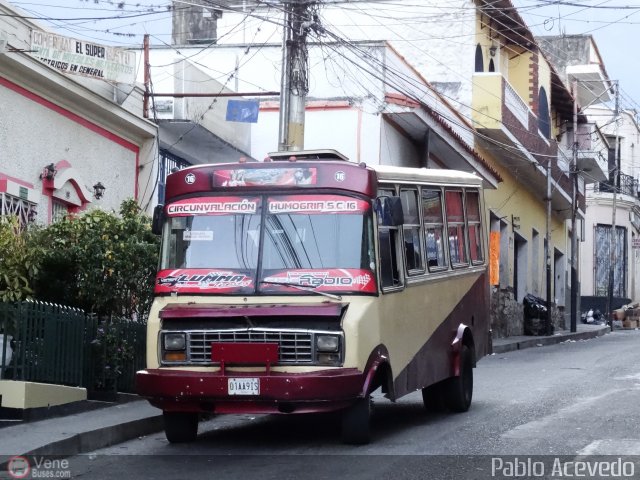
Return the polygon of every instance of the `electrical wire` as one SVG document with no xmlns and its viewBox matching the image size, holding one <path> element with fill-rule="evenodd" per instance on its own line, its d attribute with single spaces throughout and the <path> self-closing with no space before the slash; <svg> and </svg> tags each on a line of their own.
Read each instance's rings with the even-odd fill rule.
<svg viewBox="0 0 640 480">
<path fill-rule="evenodd" d="M 257 2 L 257 4 L 266 5 L 268 9 L 269 8 L 273 7 L 273 4 L 269 4 L 266 2 Z M 219 3 L 212 2 L 208 2 L 210 5 L 226 7 L 226 6 Z M 510 148 L 512 146 L 506 145 L 501 145 L 504 147 Z M 450 99 L 448 100 L 455 101 L 455 99 L 448 98 Z M 395 2 L 391 2 L 388 4 L 395 4 Z M 519 33 L 512 29 L 510 30 L 512 30 L 517 34 Z M 234 8 L 229 10 L 234 11 Z M 468 127 L 465 124 L 464 128 Z M 458 104 L 462 105 L 459 101 Z M 534 155 L 536 155 L 535 152 Z M 506 27 L 509 28 L 511 27 Z"/>
</svg>

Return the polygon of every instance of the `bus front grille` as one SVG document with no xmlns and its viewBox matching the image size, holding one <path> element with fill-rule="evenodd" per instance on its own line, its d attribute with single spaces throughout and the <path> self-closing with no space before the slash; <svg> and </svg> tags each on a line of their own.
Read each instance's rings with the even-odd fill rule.
<svg viewBox="0 0 640 480">
<path fill-rule="evenodd" d="M 259 343 L 278 343 L 278 364 L 282 365 L 293 364 L 310 364 L 314 362 L 312 345 L 313 335 L 310 331 L 288 331 L 245 329 L 243 330 L 222 330 L 192 331 L 188 332 L 188 353 L 189 363 L 211 365 L 211 343 L 238 343 L 242 342 Z"/>
</svg>

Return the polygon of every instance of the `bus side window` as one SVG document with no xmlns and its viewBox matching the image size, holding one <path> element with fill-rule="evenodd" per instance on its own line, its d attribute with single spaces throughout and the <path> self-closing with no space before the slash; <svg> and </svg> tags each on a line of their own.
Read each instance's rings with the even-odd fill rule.
<svg viewBox="0 0 640 480">
<path fill-rule="evenodd" d="M 460 190 L 445 190 L 445 199 L 447 226 L 447 234 L 449 242 L 449 250 L 451 265 L 457 267 L 464 266 L 469 264 L 466 245 L 466 230 L 463 206 L 463 192 Z"/>
<path fill-rule="evenodd" d="M 399 252 L 397 248 L 398 244 L 399 229 L 397 227 L 385 226 L 382 225 L 382 212 L 378 212 L 378 216 L 379 232 L 378 237 L 379 245 L 381 285 L 383 289 L 398 287 L 402 285 L 400 268 L 398 262 L 398 256 Z M 379 189 L 378 194 L 379 197 L 391 197 L 395 196 L 395 190 L 390 188 Z"/>
<path fill-rule="evenodd" d="M 479 192 L 474 190 L 466 190 L 466 200 L 465 204 L 469 236 L 469 243 L 470 257 L 473 264 L 481 264 L 484 260 L 482 245 L 482 234 L 481 219 L 479 201 Z"/>
<path fill-rule="evenodd" d="M 424 259 L 420 227 L 420 216 L 418 208 L 417 189 L 401 189 L 400 196 L 402 203 L 404 216 L 403 235 L 404 241 L 405 259 L 407 271 L 410 275 L 424 272 Z"/>
<path fill-rule="evenodd" d="M 422 209 L 425 234 L 427 265 L 430 271 L 447 268 L 444 245 L 445 245 L 443 232 L 444 228 L 441 190 L 436 188 L 422 188 Z"/>
</svg>

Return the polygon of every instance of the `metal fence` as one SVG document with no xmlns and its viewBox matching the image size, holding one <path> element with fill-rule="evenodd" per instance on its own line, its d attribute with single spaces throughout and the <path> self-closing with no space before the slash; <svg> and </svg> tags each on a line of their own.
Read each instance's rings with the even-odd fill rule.
<svg viewBox="0 0 640 480">
<path fill-rule="evenodd" d="M 146 324 L 123 319 L 113 319 L 101 321 L 79 309 L 35 301 L 26 302 L 0 303 L 0 379 L 9 379 L 85 387 L 90 391 L 102 388 L 131 393 L 135 392 L 135 372 L 145 366 Z"/>
<path fill-rule="evenodd" d="M 640 182 L 632 176 L 624 174 L 619 174 L 615 182 L 617 193 L 632 196 L 640 199 Z M 613 183 L 611 182 L 597 182 L 594 186 L 594 192 L 613 193 L 614 189 Z"/>
</svg>

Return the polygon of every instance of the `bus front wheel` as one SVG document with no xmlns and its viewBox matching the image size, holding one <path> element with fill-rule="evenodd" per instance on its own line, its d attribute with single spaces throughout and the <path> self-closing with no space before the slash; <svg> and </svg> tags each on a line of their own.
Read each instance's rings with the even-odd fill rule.
<svg viewBox="0 0 640 480">
<path fill-rule="evenodd" d="M 367 395 L 363 398 L 359 399 L 350 407 L 343 412 L 342 417 L 342 439 L 344 443 L 358 445 L 369 444 L 371 435 L 370 431 L 371 401 L 370 396 Z"/>
<path fill-rule="evenodd" d="M 473 390 L 473 361 L 471 348 L 463 344 L 460 354 L 460 375 L 455 377 L 449 378 L 446 383 L 445 394 L 446 403 L 449 410 L 460 413 L 468 411 L 471 405 Z"/>
<path fill-rule="evenodd" d="M 170 412 L 164 411 L 163 413 L 165 436 L 170 443 L 180 443 L 191 442 L 195 440 L 197 436 L 199 415 L 197 413 L 185 412 Z"/>
</svg>

